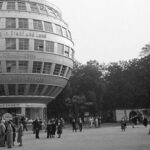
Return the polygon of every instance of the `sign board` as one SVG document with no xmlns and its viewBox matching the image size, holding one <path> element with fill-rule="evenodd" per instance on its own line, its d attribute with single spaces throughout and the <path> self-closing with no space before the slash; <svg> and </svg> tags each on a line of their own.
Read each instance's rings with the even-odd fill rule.
<svg viewBox="0 0 150 150">
<path fill-rule="evenodd" d="M 36 108 L 41 107 L 39 108 L 44 108 L 47 106 L 45 104 L 31 103 L 2 103 L 4 104 L 0 104 L 0 108 L 17 108 L 21 107 L 28 108 L 34 108 L 32 107 Z"/>
<path fill-rule="evenodd" d="M 46 38 L 46 34 L 44 33 L 34 31 L 30 31 L 18 30 L 6 30 L 8 31 L 3 30 L 5 31 L 0 31 L 0 36 L 1 38 L 6 37 L 21 37 L 36 38 L 43 38 L 41 39 Z"/>
<path fill-rule="evenodd" d="M 85 112 L 84 116 L 89 116 L 89 112 Z"/>
<path fill-rule="evenodd" d="M 13 119 L 12 115 L 8 113 L 6 113 L 1 117 L 6 121 L 8 121 Z"/>
</svg>

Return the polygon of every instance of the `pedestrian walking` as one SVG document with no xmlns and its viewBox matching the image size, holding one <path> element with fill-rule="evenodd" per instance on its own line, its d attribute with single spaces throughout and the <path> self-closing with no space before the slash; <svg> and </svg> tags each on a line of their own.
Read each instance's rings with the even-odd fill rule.
<svg viewBox="0 0 150 150">
<path fill-rule="evenodd" d="M 95 117 L 95 127 L 98 128 L 98 119 L 99 118 Z"/>
<path fill-rule="evenodd" d="M 33 134 L 35 134 L 35 120 L 33 120 L 32 125 Z"/>
<path fill-rule="evenodd" d="M 80 116 L 78 120 L 79 131 L 82 132 L 82 120 Z"/>
<path fill-rule="evenodd" d="M 6 128 L 4 122 L 4 120 L 1 120 L 0 123 L 0 147 L 5 147 L 5 132 Z"/>
<path fill-rule="evenodd" d="M 19 146 L 23 146 L 22 142 L 23 130 L 23 124 L 20 122 L 18 129 L 18 134 L 17 141 L 19 144 Z"/>
<path fill-rule="evenodd" d="M 28 131 L 27 124 L 27 118 L 24 117 L 22 124 L 23 124 L 23 132 L 24 130 Z"/>
<path fill-rule="evenodd" d="M 11 121 L 11 124 L 13 132 L 13 145 L 14 147 L 14 143 L 16 138 L 16 128 L 15 124 Z"/>
<path fill-rule="evenodd" d="M 92 128 L 93 127 L 94 119 L 95 118 L 91 117 L 89 119 L 90 127 Z"/>
<path fill-rule="evenodd" d="M 73 132 L 76 132 L 77 128 L 76 127 L 76 121 L 74 117 L 72 120 L 72 128 Z"/>
<path fill-rule="evenodd" d="M 60 121 L 58 121 L 57 130 L 58 138 L 60 138 L 62 133 L 62 125 Z"/>
<path fill-rule="evenodd" d="M 98 116 L 98 126 L 100 129 L 101 123 L 101 116 Z"/>
<path fill-rule="evenodd" d="M 35 129 L 35 138 L 37 139 L 41 138 L 39 136 L 40 128 L 40 124 L 37 118 L 34 123 Z"/>
<path fill-rule="evenodd" d="M 52 138 L 56 137 L 55 136 L 56 130 L 56 124 L 55 119 L 52 119 Z"/>
<path fill-rule="evenodd" d="M 9 120 L 6 128 L 6 142 L 7 148 L 12 148 L 13 144 L 13 130 L 11 124 L 11 123 Z"/>
<path fill-rule="evenodd" d="M 50 119 L 47 124 L 47 138 L 50 138 L 48 137 L 52 138 L 52 121 Z"/>
<path fill-rule="evenodd" d="M 126 126 L 126 122 L 124 118 L 122 118 L 121 121 L 121 130 L 125 132 Z"/>
<path fill-rule="evenodd" d="M 143 121 L 143 125 L 146 127 L 147 127 L 148 121 L 147 117 L 144 117 Z"/>
</svg>

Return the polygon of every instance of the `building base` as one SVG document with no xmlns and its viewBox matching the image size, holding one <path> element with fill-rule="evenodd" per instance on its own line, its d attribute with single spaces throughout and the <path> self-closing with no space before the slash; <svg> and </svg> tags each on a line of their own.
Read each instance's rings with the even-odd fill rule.
<svg viewBox="0 0 150 150">
<path fill-rule="evenodd" d="M 3 114 L 8 113 L 12 114 L 14 116 L 18 115 L 22 115 L 26 117 L 29 120 L 34 120 L 38 118 L 39 119 L 45 120 L 46 118 L 46 104 L 32 103 L 2 103 L 4 104 L 0 104 L 0 116 L 2 117 Z"/>
</svg>

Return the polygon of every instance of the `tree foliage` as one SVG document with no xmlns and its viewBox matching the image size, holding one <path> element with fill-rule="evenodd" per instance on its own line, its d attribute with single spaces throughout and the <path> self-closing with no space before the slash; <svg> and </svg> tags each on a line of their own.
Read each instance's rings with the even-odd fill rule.
<svg viewBox="0 0 150 150">
<path fill-rule="evenodd" d="M 67 85 L 63 91 L 56 99 L 56 100 L 49 104 L 49 108 L 51 107 L 51 111 L 55 112 L 55 114 L 59 114 L 59 112 L 70 113 L 70 108 L 73 114 L 77 115 L 84 111 L 88 111 L 94 115 L 106 110 L 113 110 L 118 108 L 121 109 L 144 108 L 150 108 L 150 55 L 147 55 L 140 58 L 127 61 L 123 61 L 115 62 L 108 64 L 100 64 L 95 60 L 90 60 L 84 65 L 76 61 L 74 64 L 74 67 L 72 75 Z M 53 105 L 53 109 L 51 106 Z"/>
</svg>

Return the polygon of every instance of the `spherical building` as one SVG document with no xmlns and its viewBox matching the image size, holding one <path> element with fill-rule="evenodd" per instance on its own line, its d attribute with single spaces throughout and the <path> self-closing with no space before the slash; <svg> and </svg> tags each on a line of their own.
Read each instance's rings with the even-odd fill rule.
<svg viewBox="0 0 150 150">
<path fill-rule="evenodd" d="M 0 0 L 0 114 L 3 114 L 7 112 L 18 114 L 23 114 L 30 119 L 34 119 L 38 117 L 43 119 L 43 115 L 48 102 L 56 98 L 56 97 L 62 90 L 65 86 L 70 76 L 73 67 L 74 51 L 74 44 L 72 40 L 70 31 L 66 22 L 62 19 L 61 12 L 56 6 L 44 0 Z"/>
</svg>

